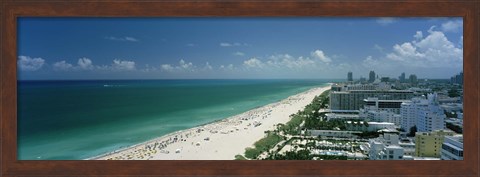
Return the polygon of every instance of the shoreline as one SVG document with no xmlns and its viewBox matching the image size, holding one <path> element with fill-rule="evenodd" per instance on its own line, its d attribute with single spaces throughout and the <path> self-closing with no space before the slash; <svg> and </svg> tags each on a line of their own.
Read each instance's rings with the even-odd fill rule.
<svg viewBox="0 0 480 177">
<path fill-rule="evenodd" d="M 243 155 L 245 148 L 253 146 L 253 143 L 264 137 L 264 131 L 273 130 L 275 125 L 279 123 L 287 123 L 290 119 L 290 115 L 302 109 L 312 101 L 314 97 L 330 89 L 331 83 L 327 83 L 327 86 L 316 87 L 300 93 L 288 97 L 279 101 L 255 108 L 239 114 L 219 120 L 214 121 L 183 130 L 176 131 L 144 142 L 96 156 L 84 159 L 87 160 L 233 160 L 235 155 Z"/>
</svg>

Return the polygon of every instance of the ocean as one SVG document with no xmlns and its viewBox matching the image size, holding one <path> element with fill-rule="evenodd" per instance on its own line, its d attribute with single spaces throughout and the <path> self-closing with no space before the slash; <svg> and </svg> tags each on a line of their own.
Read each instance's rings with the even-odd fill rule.
<svg viewBox="0 0 480 177">
<path fill-rule="evenodd" d="M 328 80 L 92 80 L 86 81 L 18 81 L 18 105 L 17 124 L 18 132 L 18 160 L 79 160 L 99 155 L 146 141 L 176 131 L 193 127 L 229 117 L 264 105 L 279 101 L 290 96 L 315 87 L 327 85 Z"/>
</svg>

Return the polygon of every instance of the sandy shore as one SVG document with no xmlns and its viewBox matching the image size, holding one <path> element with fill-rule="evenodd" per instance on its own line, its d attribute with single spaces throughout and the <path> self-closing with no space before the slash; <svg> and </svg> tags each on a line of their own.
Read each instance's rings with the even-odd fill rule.
<svg viewBox="0 0 480 177">
<path fill-rule="evenodd" d="M 289 115 L 293 114 L 301 110 L 312 101 L 315 96 L 319 95 L 330 88 L 330 86 L 314 88 L 309 90 L 289 97 L 281 101 L 248 111 L 238 115 L 219 121 L 185 130 L 179 131 L 124 149 L 96 157 L 90 159 L 95 160 L 233 160 L 235 155 L 239 154 L 243 155 L 245 148 L 252 147 L 254 143 L 265 136 L 264 132 L 270 130 L 274 129 L 276 124 L 289 122 L 290 118 Z"/>
</svg>

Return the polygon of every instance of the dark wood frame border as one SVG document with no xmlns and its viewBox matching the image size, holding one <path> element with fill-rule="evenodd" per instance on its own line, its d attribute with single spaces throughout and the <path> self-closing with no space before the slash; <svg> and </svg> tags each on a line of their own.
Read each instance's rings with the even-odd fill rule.
<svg viewBox="0 0 480 177">
<path fill-rule="evenodd" d="M 126 0 L 112 1 L 76 0 L 72 1 L 62 0 L 44 0 L 40 1 L 28 0 L 3 0 L 0 5 L 1 24 L 0 45 L 0 78 L 1 88 L 0 111 L 1 119 L 0 123 L 1 131 L 0 141 L 1 161 L 0 169 L 1 176 L 144 176 L 154 176 L 233 175 L 318 175 L 341 176 L 479 176 L 479 115 L 478 111 L 480 99 L 479 94 L 479 42 L 480 2 L 475 0 L 467 1 L 444 0 L 438 1 L 423 0 L 415 1 L 410 0 L 399 2 L 382 0 L 365 2 L 355 1 L 344 2 L 330 1 L 323 2 L 294 0 L 282 1 L 182 1 L 130 1 Z M 464 18 L 464 89 L 464 124 L 465 156 L 463 161 L 277 161 L 20 161 L 16 159 L 16 71 L 16 39 L 17 23 L 16 18 L 26 16 L 101 17 L 123 17 L 127 16 L 138 17 L 163 16 L 200 16 L 204 17 L 223 16 L 255 17 L 262 16 L 282 16 L 286 17 L 307 16 L 368 17 L 395 16 L 403 17 L 416 16 L 455 16 Z"/>
</svg>

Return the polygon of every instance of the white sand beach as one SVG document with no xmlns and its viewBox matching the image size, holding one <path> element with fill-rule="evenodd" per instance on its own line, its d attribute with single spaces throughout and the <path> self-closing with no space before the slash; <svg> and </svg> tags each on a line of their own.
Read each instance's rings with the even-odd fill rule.
<svg viewBox="0 0 480 177">
<path fill-rule="evenodd" d="M 254 143 L 265 136 L 265 131 L 274 130 L 276 124 L 289 122 L 291 115 L 301 110 L 312 101 L 315 96 L 319 95 L 330 88 L 330 84 L 329 86 L 315 88 L 289 97 L 283 100 L 230 117 L 219 121 L 185 130 L 175 132 L 134 146 L 89 159 L 90 160 L 233 160 L 235 155 L 243 155 L 246 147 L 252 147 Z"/>
</svg>

